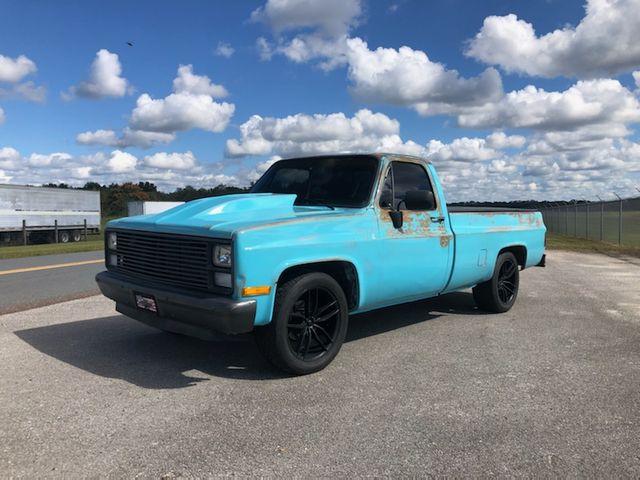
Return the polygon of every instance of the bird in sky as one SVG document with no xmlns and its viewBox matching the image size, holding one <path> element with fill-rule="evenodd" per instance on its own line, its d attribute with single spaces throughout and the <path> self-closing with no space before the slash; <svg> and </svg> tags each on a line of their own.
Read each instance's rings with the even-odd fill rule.
<svg viewBox="0 0 640 480">
<path fill-rule="evenodd" d="M 126 44 L 131 47 L 133 46 L 133 43 L 129 41 L 127 41 Z"/>
</svg>

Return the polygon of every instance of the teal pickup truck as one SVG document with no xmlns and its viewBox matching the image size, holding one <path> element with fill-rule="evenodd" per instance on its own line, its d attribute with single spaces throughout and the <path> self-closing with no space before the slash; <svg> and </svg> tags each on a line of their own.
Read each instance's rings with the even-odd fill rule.
<svg viewBox="0 0 640 480">
<path fill-rule="evenodd" d="M 306 374 L 325 368 L 337 354 L 346 336 L 348 315 L 473 287 L 473 296 L 480 309 L 498 313 L 509 310 L 517 298 L 520 270 L 545 264 L 545 228 L 540 212 L 517 210 L 448 208 L 435 168 L 425 159 L 395 154 L 337 155 L 280 160 L 272 165 L 248 193 L 199 199 L 158 214 L 124 218 L 109 222 L 105 234 L 106 270 L 95 277 L 103 294 L 116 301 L 116 309 L 123 314 L 157 328 L 207 339 L 215 332 L 238 334 L 253 331 L 261 351 L 275 365 L 293 374 Z"/>
</svg>

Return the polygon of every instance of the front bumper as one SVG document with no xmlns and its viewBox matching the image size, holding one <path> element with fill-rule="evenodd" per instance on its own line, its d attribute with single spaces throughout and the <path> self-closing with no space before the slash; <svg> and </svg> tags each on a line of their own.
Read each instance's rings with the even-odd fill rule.
<svg viewBox="0 0 640 480">
<path fill-rule="evenodd" d="M 108 271 L 104 271 L 96 274 L 96 281 L 102 293 L 116 302 L 116 310 L 127 316 L 156 328 L 205 339 L 214 338 L 216 332 L 228 334 L 238 334 L 253 330 L 256 307 L 256 300 L 237 300 L 211 294 L 190 292 L 186 293 L 166 287 L 131 279 Z M 135 300 L 135 294 L 153 295 L 156 301 L 158 314 L 137 308 Z"/>
</svg>

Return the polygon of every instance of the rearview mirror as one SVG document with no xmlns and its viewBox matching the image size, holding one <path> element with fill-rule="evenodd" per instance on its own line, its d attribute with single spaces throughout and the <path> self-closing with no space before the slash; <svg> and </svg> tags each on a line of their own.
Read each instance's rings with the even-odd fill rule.
<svg viewBox="0 0 640 480">
<path fill-rule="evenodd" d="M 435 209 L 435 198 L 433 192 L 424 190 L 415 190 L 411 191 L 407 191 L 404 199 L 407 210 L 416 210 L 427 211 Z"/>
</svg>

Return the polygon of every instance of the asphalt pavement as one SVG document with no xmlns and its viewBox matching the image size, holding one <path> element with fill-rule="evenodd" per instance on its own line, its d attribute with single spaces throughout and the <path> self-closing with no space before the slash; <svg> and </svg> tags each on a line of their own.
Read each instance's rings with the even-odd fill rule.
<svg viewBox="0 0 640 480">
<path fill-rule="evenodd" d="M 261 359 L 250 335 L 209 342 L 159 332 L 115 313 L 112 302 L 98 296 L 0 316 L 0 471 L 3 477 L 95 477 L 158 478 L 230 476 L 289 477 L 293 478 L 378 477 L 640 477 L 640 265 L 606 256 L 550 252 L 546 269 L 536 268 L 522 272 L 520 296 L 513 310 L 503 315 L 484 314 L 475 309 L 468 291 L 352 317 L 346 343 L 335 361 L 324 371 L 304 377 L 284 377 Z"/>
<path fill-rule="evenodd" d="M 0 314 L 18 311 L 98 294 L 99 290 L 94 280 L 95 274 L 104 269 L 104 255 L 102 251 L 68 254 L 60 254 L 52 255 L 0 260 Z"/>
</svg>

